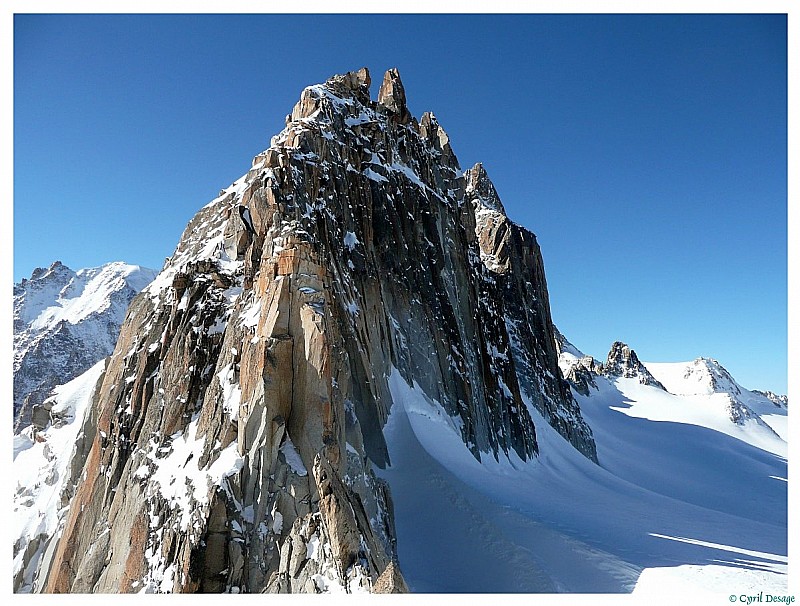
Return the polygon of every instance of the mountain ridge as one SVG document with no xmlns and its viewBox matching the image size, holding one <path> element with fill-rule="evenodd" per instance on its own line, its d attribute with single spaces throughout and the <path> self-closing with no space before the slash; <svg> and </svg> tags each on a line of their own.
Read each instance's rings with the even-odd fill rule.
<svg viewBox="0 0 800 606">
<path fill-rule="evenodd" d="M 695 403 L 699 410 L 713 408 L 723 410 L 728 421 L 739 426 L 752 422 L 760 425 L 784 441 L 787 439 L 788 397 L 743 388 L 718 361 L 712 358 L 701 357 L 689 362 L 673 362 L 667 363 L 641 362 L 633 349 L 618 340 L 611 345 L 606 363 L 598 363 L 593 358 L 582 353 L 558 331 L 555 339 L 559 348 L 559 365 L 565 378 L 576 392 L 587 397 L 598 388 L 596 377 L 613 377 L 635 378 L 640 384 L 653 386 L 671 395 L 682 396 Z M 724 429 L 724 424 L 716 427 Z"/>
</svg>

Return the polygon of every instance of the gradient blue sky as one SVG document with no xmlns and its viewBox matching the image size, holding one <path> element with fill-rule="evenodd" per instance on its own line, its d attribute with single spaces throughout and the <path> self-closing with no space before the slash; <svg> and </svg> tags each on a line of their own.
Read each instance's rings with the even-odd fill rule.
<svg viewBox="0 0 800 606">
<path fill-rule="evenodd" d="M 305 86 L 365 65 L 373 72 L 373 97 L 385 68 L 399 68 L 414 116 L 431 109 L 449 134 L 463 169 L 483 161 L 512 219 L 536 232 L 543 250 L 554 321 L 576 347 L 603 359 L 612 340 L 626 340 L 645 361 L 680 361 L 702 356 L 717 358 L 746 387 L 787 391 L 787 160 L 786 17 L 781 15 L 568 15 L 456 16 L 248 15 L 166 16 L 16 15 L 14 27 L 14 281 L 57 259 L 76 269 L 119 259 L 159 269 L 194 212 L 247 170 L 252 157 L 267 146 Z"/>
</svg>

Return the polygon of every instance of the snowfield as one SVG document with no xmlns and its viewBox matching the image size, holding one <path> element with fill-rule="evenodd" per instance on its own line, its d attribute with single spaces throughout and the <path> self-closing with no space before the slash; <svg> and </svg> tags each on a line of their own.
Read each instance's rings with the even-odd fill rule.
<svg viewBox="0 0 800 606">
<path fill-rule="evenodd" d="M 755 419 L 740 426 L 729 420 L 727 408 L 717 406 L 710 393 L 705 403 L 670 394 L 632 379 L 596 377 L 598 388 L 587 397 L 576 394 L 583 413 L 594 432 L 600 466 L 592 464 L 551 428 L 530 404 L 541 455 L 536 459 L 522 462 L 514 453 L 497 461 L 487 454 L 479 464 L 461 441 L 454 421 L 415 385 L 409 386 L 395 369 L 389 381 L 394 402 L 385 431 L 392 465 L 378 473 L 390 483 L 395 506 L 399 561 L 412 592 L 631 592 L 652 597 L 684 592 L 720 594 L 720 604 L 733 595 L 762 591 L 779 594 L 787 592 L 787 474 L 786 441 Z"/>
<path fill-rule="evenodd" d="M 61 496 L 66 487 L 73 452 L 82 426 L 89 411 L 92 396 L 96 385 L 104 370 L 106 360 L 101 360 L 86 372 L 68 383 L 55 388 L 53 398 L 55 402 L 50 413 L 60 417 L 63 424 L 58 427 L 50 425 L 36 436 L 31 425 L 14 436 L 13 480 L 15 484 L 13 500 L 14 576 L 20 574 L 26 549 L 31 545 L 37 552 L 30 559 L 26 571 L 21 571 L 24 579 L 19 592 L 30 592 L 35 570 L 50 538 L 58 532 L 68 509 L 61 503 Z"/>
</svg>

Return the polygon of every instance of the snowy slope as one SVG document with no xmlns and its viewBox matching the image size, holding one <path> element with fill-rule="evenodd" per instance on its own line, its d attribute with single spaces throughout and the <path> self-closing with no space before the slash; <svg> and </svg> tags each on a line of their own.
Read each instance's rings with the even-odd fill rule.
<svg viewBox="0 0 800 606">
<path fill-rule="evenodd" d="M 599 467 L 580 455 L 529 406 L 535 422 L 541 455 L 533 461 L 510 459 L 476 461 L 459 441 L 452 422 L 441 407 L 395 372 L 390 381 L 394 403 L 386 431 L 392 465 L 381 474 L 391 485 L 395 508 L 400 562 L 412 591 L 484 591 L 651 592 L 655 586 L 662 593 L 672 587 L 711 587 L 738 595 L 752 587 L 779 592 L 786 590 L 787 510 L 786 458 L 754 445 L 765 440 L 756 426 L 744 426 L 740 437 L 694 423 L 629 414 L 638 407 L 679 406 L 681 399 L 633 379 L 596 377 L 597 386 L 588 397 L 575 394 L 597 441 Z M 768 444 L 773 452 L 785 449 L 776 435 Z M 659 393 L 674 400 L 658 401 Z"/>
<path fill-rule="evenodd" d="M 62 493 L 67 487 L 71 462 L 76 444 L 81 438 L 81 429 L 89 409 L 93 390 L 104 369 L 104 361 L 100 361 L 83 374 L 64 385 L 57 387 L 51 399 L 54 403 L 50 413 L 60 421 L 57 425 L 51 425 L 40 432 L 35 432 L 32 426 L 27 427 L 14 437 L 14 457 L 12 469 L 15 486 L 13 499 L 14 559 L 15 591 L 28 592 L 33 581 L 33 575 L 47 544 L 47 540 L 54 535 L 67 509 L 67 501 L 62 499 Z M 26 571 L 21 569 L 27 561 Z"/>
<path fill-rule="evenodd" d="M 18 429 L 29 423 L 32 406 L 43 401 L 51 389 L 72 379 L 112 352 L 129 303 L 156 275 L 153 270 L 120 262 L 109 263 L 100 267 L 74 271 L 57 261 L 48 268 L 36 269 L 30 279 L 23 280 L 14 286 L 14 413 Z M 25 399 L 31 397 L 20 418 Z"/>
</svg>

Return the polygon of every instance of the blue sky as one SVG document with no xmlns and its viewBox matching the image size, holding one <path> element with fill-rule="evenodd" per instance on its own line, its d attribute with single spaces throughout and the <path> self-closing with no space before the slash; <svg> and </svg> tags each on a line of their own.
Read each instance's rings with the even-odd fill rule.
<svg viewBox="0 0 800 606">
<path fill-rule="evenodd" d="M 483 161 L 512 219 L 536 232 L 543 250 L 554 321 L 576 347 L 603 359 L 612 340 L 626 340 L 646 361 L 680 361 L 702 356 L 717 358 L 744 386 L 787 392 L 787 348 L 786 17 L 779 15 L 564 15 L 461 16 L 246 15 L 168 16 L 16 15 L 14 27 L 14 281 L 57 259 L 76 269 L 119 259 L 160 269 L 192 214 L 249 168 L 250 158 L 269 145 L 305 86 L 365 65 L 372 71 L 374 96 L 385 68 L 399 68 L 414 116 L 431 109 L 449 134 L 463 169 Z"/>
</svg>

